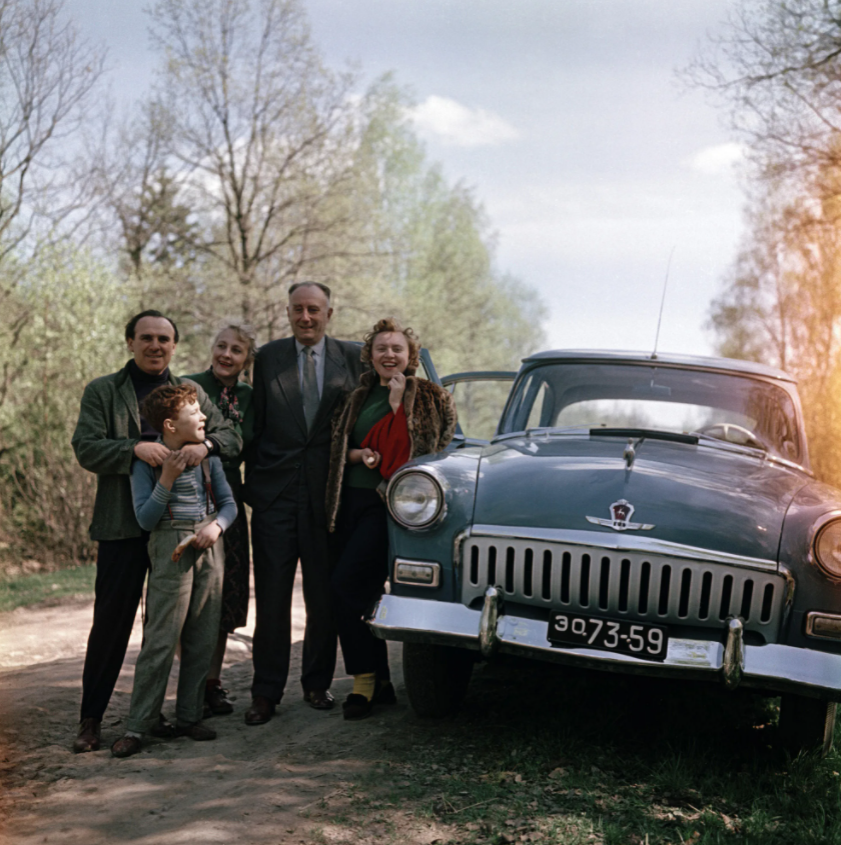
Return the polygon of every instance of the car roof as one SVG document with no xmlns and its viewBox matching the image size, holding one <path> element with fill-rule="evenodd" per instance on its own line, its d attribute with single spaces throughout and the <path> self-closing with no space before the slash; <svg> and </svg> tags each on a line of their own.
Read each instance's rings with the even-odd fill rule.
<svg viewBox="0 0 841 845">
<path fill-rule="evenodd" d="M 661 352 L 655 353 L 611 350 L 561 349 L 536 353 L 523 359 L 523 363 L 553 361 L 569 363 L 575 361 L 588 362 L 600 360 L 615 363 L 623 362 L 688 367 L 741 373 L 763 376 L 796 384 L 796 379 L 782 370 L 752 361 Z"/>
</svg>

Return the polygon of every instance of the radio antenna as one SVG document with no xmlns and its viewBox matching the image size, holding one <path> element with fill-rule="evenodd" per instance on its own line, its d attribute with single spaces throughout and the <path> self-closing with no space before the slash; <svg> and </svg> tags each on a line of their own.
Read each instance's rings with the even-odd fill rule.
<svg viewBox="0 0 841 845">
<path fill-rule="evenodd" d="M 674 245 L 670 252 L 667 264 L 667 268 L 663 288 L 654 345 L 654 349 L 651 356 L 652 361 L 657 359 L 657 350 L 662 319 L 665 299 L 669 277 L 671 263 L 675 249 Z"/>
</svg>

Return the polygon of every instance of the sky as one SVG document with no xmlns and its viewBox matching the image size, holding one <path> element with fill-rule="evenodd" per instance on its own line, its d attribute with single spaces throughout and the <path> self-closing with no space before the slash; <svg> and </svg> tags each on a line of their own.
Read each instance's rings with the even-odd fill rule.
<svg viewBox="0 0 841 845">
<path fill-rule="evenodd" d="M 668 278 L 658 349 L 689 354 L 713 354 L 715 338 L 706 327 L 710 302 L 719 292 L 742 235 L 743 187 L 739 180 L 740 147 L 720 114 L 699 91 L 683 88 L 674 71 L 688 64 L 711 32 L 715 32 L 736 0 L 304 0 L 315 40 L 328 64 L 340 70 L 348 60 L 359 64 L 363 86 L 387 71 L 411 90 L 417 104 L 411 115 L 431 161 L 440 162 L 449 182 L 464 181 L 484 205 L 496 238 L 496 266 L 538 292 L 546 307 L 545 348 L 597 348 L 647 350 L 653 349 L 664 282 Z M 87 35 L 109 47 L 111 91 L 125 108 L 146 89 L 158 58 L 149 49 L 143 0 L 66 0 L 66 8 Z"/>
</svg>

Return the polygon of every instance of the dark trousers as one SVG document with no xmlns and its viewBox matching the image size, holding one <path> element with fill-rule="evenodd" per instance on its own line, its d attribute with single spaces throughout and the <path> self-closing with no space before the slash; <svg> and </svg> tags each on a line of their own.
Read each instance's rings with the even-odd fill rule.
<svg viewBox="0 0 841 845">
<path fill-rule="evenodd" d="M 286 490 L 266 509 L 253 511 L 251 523 L 256 614 L 253 648 L 254 674 L 251 694 L 264 696 L 277 703 L 282 697 L 288 676 L 291 645 L 291 610 L 295 575 L 299 559 L 301 564 L 306 618 L 301 681 L 304 691 L 329 689 L 335 667 L 337 642 L 330 597 L 330 557 L 326 524 L 315 516 L 305 481 Z"/>
<path fill-rule="evenodd" d="M 144 533 L 141 537 L 112 541 L 99 541 L 96 566 L 94 617 L 88 641 L 83 674 L 83 691 L 80 717 L 101 719 L 107 707 L 122 666 L 149 565 L 147 548 L 148 534 Z"/>
<path fill-rule="evenodd" d="M 335 615 L 346 671 L 350 675 L 376 673 L 378 680 L 390 679 L 386 642 L 373 636 L 363 619 L 364 615 L 382 594 L 384 583 L 388 576 L 388 540 L 386 507 L 376 490 L 344 487 L 336 529 L 339 557 L 332 579 L 332 589 Z"/>
</svg>

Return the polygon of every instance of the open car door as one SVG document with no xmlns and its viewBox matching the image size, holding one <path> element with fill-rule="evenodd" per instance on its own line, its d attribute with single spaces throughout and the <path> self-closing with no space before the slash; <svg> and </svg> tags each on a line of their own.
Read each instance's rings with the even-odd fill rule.
<svg viewBox="0 0 841 845">
<path fill-rule="evenodd" d="M 458 414 L 458 428 L 452 445 L 456 448 L 468 445 L 484 445 L 494 436 L 509 394 L 512 383 L 517 374 L 513 371 L 479 371 L 452 374 L 441 378 L 441 384 L 453 394 Z"/>
</svg>

